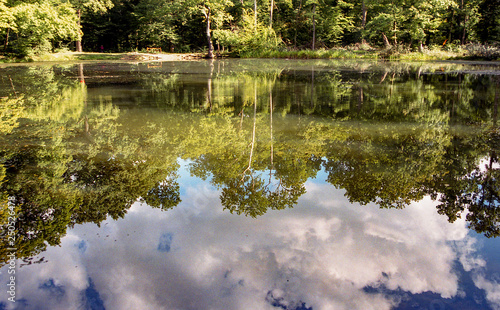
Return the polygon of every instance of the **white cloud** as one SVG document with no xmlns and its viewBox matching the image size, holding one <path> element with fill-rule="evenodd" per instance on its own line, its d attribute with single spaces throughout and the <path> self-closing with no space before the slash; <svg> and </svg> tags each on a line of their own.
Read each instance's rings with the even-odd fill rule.
<svg viewBox="0 0 500 310">
<path fill-rule="evenodd" d="M 470 243 L 465 222 L 460 220 L 450 225 L 443 216 L 438 215 L 432 201 L 425 199 L 402 210 L 380 209 L 375 205 L 362 206 L 350 204 L 340 190 L 335 190 L 330 186 L 307 182 L 308 193 L 300 198 L 298 206 L 292 209 L 273 211 L 255 219 L 231 214 L 223 210 L 216 191 L 202 184 L 186 190 L 187 195 L 179 206 L 166 212 L 136 203 L 124 219 L 103 223 L 100 229 L 92 224 L 80 225 L 71 230 L 64 239 L 62 247 L 52 248 L 43 255 L 50 261 L 42 266 L 27 266 L 20 296 L 29 299 L 44 300 L 38 285 L 51 277 L 66 287 L 65 305 L 74 302 L 91 278 L 107 309 L 275 309 L 270 301 L 291 305 L 305 302 L 307 307 L 319 309 L 389 309 L 397 302 L 382 294 L 368 293 L 362 288 L 383 285 L 390 289 L 400 288 L 413 293 L 431 291 L 449 298 L 459 293 L 458 279 L 452 267 L 458 257 L 465 266 L 482 266 L 481 260 L 473 255 L 473 247 L 458 253 L 452 242 Z M 158 251 L 159 240 L 166 235 L 171 236 L 169 251 Z M 75 245 L 85 239 L 87 247 L 83 253 Z M 488 285 L 478 280 L 477 285 L 489 289 Z M 494 297 L 498 291 L 491 289 Z"/>
</svg>

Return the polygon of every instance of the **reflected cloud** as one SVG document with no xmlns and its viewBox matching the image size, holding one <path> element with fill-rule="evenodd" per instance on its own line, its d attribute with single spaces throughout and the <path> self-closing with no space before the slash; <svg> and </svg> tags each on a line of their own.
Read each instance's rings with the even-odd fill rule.
<svg viewBox="0 0 500 310">
<path fill-rule="evenodd" d="M 486 291 L 488 299 L 495 309 L 500 302 L 498 283 L 479 276 L 486 263 L 477 254 L 475 240 L 468 233 L 465 220 L 458 220 L 452 224 L 436 212 L 435 203 L 427 198 L 402 210 L 381 209 L 374 205 L 360 206 L 349 203 L 342 190 L 333 190 L 331 185 L 306 182 L 307 193 L 301 197 L 296 208 L 269 212 L 258 218 L 238 216 L 222 210 L 218 191 L 202 183 L 182 185 L 187 193 L 177 208 L 164 212 L 136 202 L 124 219 L 103 221 L 100 228 L 93 224 L 79 225 L 69 231 L 59 247 L 51 247 L 43 254 L 48 262 L 38 266 L 27 266 L 19 269 L 19 297 L 28 300 L 27 309 L 78 309 L 89 304 L 90 300 L 108 309 L 363 309 L 392 309 L 405 297 L 385 291 L 399 291 L 414 294 L 431 292 L 447 299 L 464 294 L 455 265 L 459 262 L 465 271 L 473 271 L 475 286 Z M 6 280 L 5 271 L 0 278 Z"/>
</svg>

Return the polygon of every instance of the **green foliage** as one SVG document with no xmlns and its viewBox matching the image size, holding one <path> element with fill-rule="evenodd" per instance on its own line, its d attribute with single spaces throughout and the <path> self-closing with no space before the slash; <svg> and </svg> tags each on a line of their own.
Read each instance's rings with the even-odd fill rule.
<svg viewBox="0 0 500 310">
<path fill-rule="evenodd" d="M 14 22 L 15 18 L 14 13 L 11 7 L 6 7 L 7 0 L 0 0 L 0 30 L 3 31 L 7 29 L 11 29 L 15 30 L 15 24 Z"/>
<path fill-rule="evenodd" d="M 2 0 L 0 4 L 0 35 L 4 53 L 13 53 L 19 56 L 29 56 L 43 52 L 52 51 L 53 47 L 67 46 L 70 40 L 80 40 L 85 33 L 83 45 L 87 50 L 101 51 L 101 46 L 107 51 L 127 51 L 140 50 L 147 47 L 160 47 L 165 51 L 185 52 L 194 51 L 212 51 L 215 47 L 231 51 L 233 56 L 258 57 L 279 57 L 284 53 L 312 47 L 313 38 L 317 47 L 326 49 L 357 44 L 368 44 L 379 47 L 388 44 L 405 49 L 386 51 L 386 58 L 413 50 L 424 54 L 427 46 L 437 45 L 446 47 L 474 43 L 486 43 L 492 45 L 500 40 L 500 9 L 499 0 L 434 0 L 360 1 L 352 2 L 341 0 L 280 0 L 259 2 L 255 13 L 252 1 L 215 0 L 211 1 L 191 0 L 176 1 L 142 0 L 73 0 L 69 2 L 58 0 L 42 0 L 33 2 L 21 0 L 10 2 Z M 311 54 L 307 58 L 322 56 Z M 78 17 L 82 15 L 81 28 Z M 329 57 L 336 57 L 334 51 Z"/>
<path fill-rule="evenodd" d="M 114 6 L 114 4 L 112 0 L 71 0 L 70 2 L 72 3 L 74 8 L 78 10 L 83 10 L 89 12 L 99 13 L 103 13 Z"/>
<path fill-rule="evenodd" d="M 68 40 L 77 40 L 80 36 L 76 13 L 69 3 L 53 1 L 48 0 L 35 3 L 21 3 L 9 9 L 14 19 L 10 28 L 16 35 L 16 39 L 13 43 L 16 53 L 20 56 L 31 56 L 35 54 L 52 51 L 53 43 Z"/>
<path fill-rule="evenodd" d="M 230 47 L 232 51 L 239 55 L 244 55 L 249 53 L 276 49 L 281 45 L 282 41 L 276 34 L 273 29 L 268 27 L 261 23 L 254 24 L 254 17 L 249 13 L 245 12 L 242 17 L 242 22 L 241 26 L 234 30 L 220 30 L 214 31 L 214 38 L 220 42 L 224 46 Z"/>
<path fill-rule="evenodd" d="M 0 134 L 7 134 L 12 132 L 14 128 L 18 127 L 18 121 L 20 117 L 22 117 L 24 109 L 22 98 L 0 98 Z"/>
<path fill-rule="evenodd" d="M 139 2 L 134 13 L 137 17 L 138 27 L 137 39 L 140 46 L 161 46 L 165 47 L 171 45 L 175 45 L 179 44 L 181 37 L 178 32 L 178 28 L 175 22 L 180 18 L 185 20 L 187 18 L 183 14 L 184 10 L 182 10 L 181 3 L 177 1 L 170 1 L 144 0 Z M 155 8 L 152 11 L 151 7 Z"/>
</svg>

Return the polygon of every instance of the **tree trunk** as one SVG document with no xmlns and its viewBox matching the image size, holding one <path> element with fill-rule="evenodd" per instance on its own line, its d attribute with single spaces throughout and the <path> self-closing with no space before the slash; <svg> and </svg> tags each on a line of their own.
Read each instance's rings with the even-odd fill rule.
<svg viewBox="0 0 500 310">
<path fill-rule="evenodd" d="M 313 33 L 312 46 L 312 50 L 315 50 L 316 31 L 315 18 L 315 16 L 316 4 L 313 4 L 313 14 L 312 18 L 313 26 Z"/>
<path fill-rule="evenodd" d="M 208 53 L 207 57 L 211 59 L 215 57 L 214 56 L 213 53 L 214 49 L 211 37 L 210 20 L 210 14 L 211 16 L 210 8 L 207 8 L 207 11 L 205 15 L 206 17 L 206 34 L 208 46 Z"/>
<path fill-rule="evenodd" d="M 364 29 L 366 24 L 367 11 L 366 10 L 365 1 L 363 0 L 362 3 L 361 11 L 362 9 L 361 23 L 362 29 Z"/>
<path fill-rule="evenodd" d="M 254 0 L 254 20 L 255 32 L 257 29 L 257 0 Z"/>
<path fill-rule="evenodd" d="M 269 92 L 270 112 L 270 180 L 272 176 L 272 173 L 271 173 L 274 167 L 273 156 L 274 155 L 273 148 L 273 106 L 272 87 L 270 84 L 269 88 Z"/>
<path fill-rule="evenodd" d="M 271 0 L 270 15 L 270 26 L 268 27 L 272 28 L 273 16 L 274 0 Z"/>
<path fill-rule="evenodd" d="M 78 52 L 82 52 L 82 45 L 81 38 L 78 38 L 80 39 L 76 41 L 76 51 Z M 81 30 L 81 10 L 79 9 L 77 10 L 78 18 L 78 26 L 80 32 Z"/>
<path fill-rule="evenodd" d="M 7 28 L 6 39 L 4 45 L 4 50 L 7 49 L 9 37 L 10 28 Z"/>
<path fill-rule="evenodd" d="M 386 35 L 384 34 L 386 33 L 382 33 L 382 36 L 384 44 L 386 48 L 390 48 L 391 46 L 391 45 Z"/>
<path fill-rule="evenodd" d="M 500 97 L 500 90 L 499 92 L 500 84 L 500 77 L 497 76 L 495 79 L 496 84 L 495 91 L 494 103 L 493 116 L 493 123 L 495 127 L 497 125 L 498 111 L 498 105 Z"/>
<path fill-rule="evenodd" d="M 399 44 L 397 42 L 397 24 L 395 19 L 393 27 L 394 35 L 394 43 L 395 45 Z"/>
<path fill-rule="evenodd" d="M 300 23 L 299 21 L 299 17 L 301 12 L 302 6 L 302 0 L 300 0 L 299 5 L 299 7 L 296 15 L 295 22 L 295 27 L 294 44 L 294 48 L 298 47 L 297 46 L 297 32 L 298 34 L 297 28 Z"/>
<path fill-rule="evenodd" d="M 249 159 L 249 163 L 247 168 L 243 171 L 242 175 L 243 175 L 241 180 L 239 181 L 242 182 L 244 180 L 246 172 L 251 169 L 251 167 L 253 155 L 256 137 L 256 114 L 257 98 L 258 100 L 257 93 L 257 85 L 255 81 L 254 83 L 254 105 L 253 122 L 252 139 L 250 152 Z"/>
<path fill-rule="evenodd" d="M 77 41 L 76 42 L 76 52 L 82 52 L 82 45 L 81 38 Z M 78 18 L 78 28 L 80 32 L 81 30 L 80 31 L 81 22 L 81 10 L 79 9 L 77 10 Z"/>
<path fill-rule="evenodd" d="M 452 41 L 453 26 L 454 20 L 455 10 L 452 10 L 452 14 L 451 17 L 449 30 L 448 37 L 448 42 L 451 43 Z"/>
<path fill-rule="evenodd" d="M 461 44 L 464 45 L 466 40 L 466 30 L 468 18 L 467 14 L 464 19 L 464 25 L 462 37 Z"/>
</svg>

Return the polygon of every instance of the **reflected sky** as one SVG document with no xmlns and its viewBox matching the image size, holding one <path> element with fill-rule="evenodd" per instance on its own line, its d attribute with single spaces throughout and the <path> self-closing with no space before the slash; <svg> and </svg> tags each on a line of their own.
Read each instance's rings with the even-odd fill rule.
<svg viewBox="0 0 500 310">
<path fill-rule="evenodd" d="M 206 182 L 190 176 L 186 162 L 181 162 L 180 181 L 182 203 L 167 212 L 152 208 L 145 204 L 135 203 L 123 219 L 103 221 L 101 225 L 85 224 L 69 229 L 60 246 L 50 247 L 38 257 L 45 257 L 41 264 L 23 266 L 17 270 L 18 281 L 16 309 L 397 309 L 500 309 L 500 270 L 496 256 L 499 251 L 498 240 L 484 238 L 467 229 L 466 220 L 460 219 L 450 224 L 445 216 L 439 215 L 432 200 L 426 199 L 402 209 L 383 209 L 371 204 L 363 206 L 349 203 L 343 192 L 317 178 L 306 182 L 307 193 L 300 198 L 296 208 L 277 211 L 271 210 L 257 218 L 233 215 L 221 206 L 218 191 Z M 2 308 L 11 309 L 6 294 L 1 294 Z M 1 283 L 6 283 L 8 276 L 4 267 L 0 276 Z"/>
</svg>

